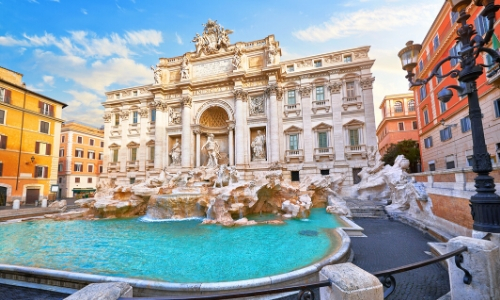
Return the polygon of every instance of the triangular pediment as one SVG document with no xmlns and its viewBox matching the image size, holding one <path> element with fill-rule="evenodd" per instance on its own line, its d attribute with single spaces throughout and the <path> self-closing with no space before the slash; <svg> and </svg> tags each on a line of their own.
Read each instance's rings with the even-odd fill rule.
<svg viewBox="0 0 500 300">
<path fill-rule="evenodd" d="M 296 126 L 292 126 L 290 127 L 284 131 L 285 133 L 294 132 L 301 132 L 302 130 L 303 129 Z"/>
<path fill-rule="evenodd" d="M 149 146 L 154 146 L 155 145 L 155 141 L 153 140 L 151 140 L 147 142 L 146 145 Z"/>
<path fill-rule="evenodd" d="M 364 124 L 365 123 L 361 121 L 356 119 L 354 119 L 350 121 L 343 125 L 347 127 L 348 126 L 363 126 Z"/>
<path fill-rule="evenodd" d="M 314 130 L 327 130 L 332 128 L 332 126 L 323 122 L 319 124 L 312 128 Z"/>
<path fill-rule="evenodd" d="M 133 141 L 132 141 L 126 145 L 128 146 L 126 147 L 131 148 L 138 147 L 141 145 Z"/>
<path fill-rule="evenodd" d="M 109 148 L 120 148 L 121 146 L 115 143 L 114 143 L 110 145 L 109 144 Z"/>
</svg>

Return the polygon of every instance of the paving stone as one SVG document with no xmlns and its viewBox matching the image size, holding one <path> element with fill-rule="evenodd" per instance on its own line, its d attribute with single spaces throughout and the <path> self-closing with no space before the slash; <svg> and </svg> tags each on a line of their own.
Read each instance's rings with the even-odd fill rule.
<svg viewBox="0 0 500 300">
<path fill-rule="evenodd" d="M 69 295 L 50 291 L 40 290 L 22 287 L 8 285 L 0 284 L 0 299 L 5 300 L 60 300 L 65 298 Z"/>
</svg>

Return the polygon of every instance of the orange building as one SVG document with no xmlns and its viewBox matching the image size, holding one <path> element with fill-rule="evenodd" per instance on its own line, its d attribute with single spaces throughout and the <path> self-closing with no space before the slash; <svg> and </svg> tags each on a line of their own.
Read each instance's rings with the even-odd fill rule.
<svg viewBox="0 0 500 300">
<path fill-rule="evenodd" d="M 61 125 L 63 121 L 61 117 L 62 109 L 68 105 L 27 89 L 22 81 L 22 74 L 0 67 L 0 206 L 11 205 L 13 200 L 20 199 L 22 204 L 33 205 L 37 204 L 40 199 L 47 198 L 51 191 L 51 186 L 57 183 L 57 172 L 58 152 L 53 150 L 59 148 L 59 138 L 61 131 Z"/>
<path fill-rule="evenodd" d="M 405 93 L 385 96 L 380 106 L 379 107 L 382 113 L 382 120 L 378 126 L 376 133 L 378 138 L 378 145 L 379 151 L 382 156 L 386 153 L 388 147 L 392 144 L 396 144 L 401 141 L 406 140 L 410 140 L 419 141 L 417 119 L 416 121 L 415 102 L 413 93 Z"/>
<path fill-rule="evenodd" d="M 437 93 L 449 85 L 459 85 L 458 80 L 449 76 L 441 79 L 435 77 L 424 86 L 412 87 L 417 104 L 417 119 L 419 126 L 419 134 L 422 163 L 422 171 L 430 171 L 442 169 L 465 168 L 472 166 L 472 142 L 467 97 L 459 97 L 454 89 L 454 97 L 447 103 L 440 102 L 437 97 Z M 456 22 L 459 14 L 451 12 L 451 5 L 445 2 L 422 43 L 422 49 L 419 55 L 418 64 L 414 71 L 419 79 L 427 78 L 439 61 L 450 55 L 458 55 L 462 46 L 455 41 L 457 29 L 460 25 Z M 484 73 L 477 81 L 477 85 L 481 108 L 483 115 L 483 123 L 486 143 L 494 165 L 497 165 L 497 157 L 500 151 L 500 91 L 496 86 L 500 81 L 500 73 L 492 73 Z M 488 27 L 488 20 L 479 15 L 484 8 L 483 6 L 470 5 L 465 11 L 472 16 L 467 23 L 473 24 L 478 34 L 484 35 Z M 459 61 L 453 60 L 442 65 L 439 71 L 443 75 L 459 67 Z M 500 31 L 497 21 L 495 25 L 495 33 L 488 47 L 498 50 L 500 46 L 498 38 Z M 491 58 L 486 53 L 477 58 L 478 63 L 490 64 Z"/>
<path fill-rule="evenodd" d="M 100 129 L 73 121 L 68 121 L 63 124 L 60 140 L 58 173 L 59 198 L 84 197 L 94 192 L 97 184 L 98 177 L 103 171 L 102 163 L 103 157 L 104 137 L 104 130 Z"/>
</svg>

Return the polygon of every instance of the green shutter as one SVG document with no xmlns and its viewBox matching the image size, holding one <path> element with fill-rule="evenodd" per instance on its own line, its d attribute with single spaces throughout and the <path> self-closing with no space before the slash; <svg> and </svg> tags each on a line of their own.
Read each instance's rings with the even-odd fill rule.
<svg viewBox="0 0 500 300">
<path fill-rule="evenodd" d="M 327 148 L 328 146 L 327 137 L 327 133 L 325 132 L 322 132 L 318 133 L 319 148 Z"/>
<path fill-rule="evenodd" d="M 494 35 L 493 33 L 492 40 L 493 49 L 498 50 L 500 47 L 500 42 L 497 37 L 495 33 Z"/>
</svg>

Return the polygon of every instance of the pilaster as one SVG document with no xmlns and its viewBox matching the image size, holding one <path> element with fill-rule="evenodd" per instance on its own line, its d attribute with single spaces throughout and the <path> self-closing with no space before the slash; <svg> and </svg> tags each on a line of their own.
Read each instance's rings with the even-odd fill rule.
<svg viewBox="0 0 500 300">
<path fill-rule="evenodd" d="M 269 100 L 269 110 L 268 121 L 269 135 L 267 141 L 271 146 L 270 147 L 271 152 L 268 156 L 270 162 L 274 163 L 280 161 L 280 153 L 279 124 L 278 119 L 282 117 L 278 115 L 278 101 L 282 101 L 283 93 L 282 88 L 278 86 L 274 83 L 268 85 L 268 88 L 265 90 Z"/>
<path fill-rule="evenodd" d="M 312 87 L 308 84 L 300 87 L 299 92 L 301 97 L 301 101 L 303 118 L 303 143 L 302 143 L 304 151 L 304 159 L 305 163 L 309 163 L 313 162 L 314 138 L 312 131 L 311 116 L 311 95 Z"/>
<path fill-rule="evenodd" d="M 158 171 L 164 169 L 168 164 L 168 151 L 166 147 L 166 135 L 167 115 L 165 111 L 161 100 L 155 98 L 156 115 L 155 128 L 155 149 L 154 168 Z"/>
<path fill-rule="evenodd" d="M 236 166 L 242 167 L 248 163 L 246 160 L 247 154 L 246 147 L 247 143 L 246 136 L 245 132 L 247 127 L 246 116 L 246 108 L 248 96 L 247 92 L 241 89 L 234 90 L 235 102 L 235 126 L 234 124 L 235 132 L 235 139 L 236 161 Z"/>
<path fill-rule="evenodd" d="M 370 77 L 361 79 L 360 84 L 362 90 L 363 96 L 362 94 L 363 100 L 364 109 L 365 121 L 364 119 L 365 125 L 365 144 L 368 146 L 376 146 L 377 144 L 376 136 L 375 117 L 374 113 L 373 92 L 373 82 L 376 78 Z"/>
<path fill-rule="evenodd" d="M 333 134 L 333 143 L 335 154 L 335 159 L 338 161 L 345 161 L 345 149 L 343 132 L 342 115 L 342 96 L 341 94 L 342 86 L 341 82 L 332 82 L 328 87 L 330 94 L 332 106 Z"/>
<path fill-rule="evenodd" d="M 182 141 L 181 150 L 182 148 L 181 163 L 182 167 L 188 168 L 191 167 L 191 153 L 192 149 L 191 144 L 191 125 L 190 121 L 191 117 L 192 99 L 191 95 L 187 94 L 182 96 Z"/>
</svg>

